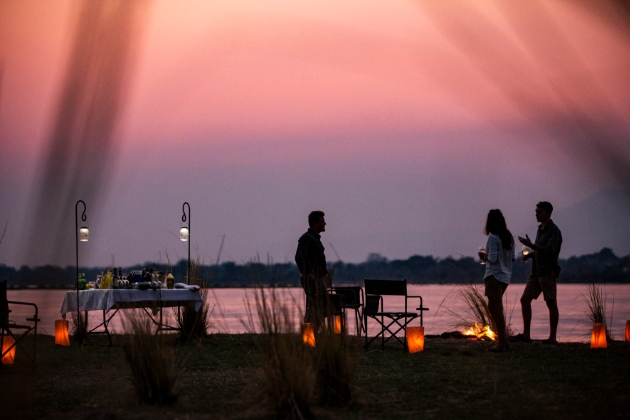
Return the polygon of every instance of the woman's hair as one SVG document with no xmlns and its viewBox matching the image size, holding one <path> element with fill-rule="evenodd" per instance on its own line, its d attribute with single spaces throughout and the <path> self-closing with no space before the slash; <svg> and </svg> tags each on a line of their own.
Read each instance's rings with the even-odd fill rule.
<svg viewBox="0 0 630 420">
<path fill-rule="evenodd" d="M 493 234 L 498 235 L 501 240 L 503 249 L 508 250 L 512 249 L 514 246 L 514 239 L 511 233 L 508 229 L 506 225 L 505 219 L 502 213 L 499 209 L 491 209 L 488 214 L 486 224 L 484 230 L 485 235 Z"/>
</svg>

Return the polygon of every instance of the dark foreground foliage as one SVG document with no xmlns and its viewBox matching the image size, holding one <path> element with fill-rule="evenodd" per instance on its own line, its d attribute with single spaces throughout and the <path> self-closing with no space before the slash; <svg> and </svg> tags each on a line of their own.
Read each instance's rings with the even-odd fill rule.
<svg viewBox="0 0 630 420">
<path fill-rule="evenodd" d="M 332 419 L 373 419 L 462 418 L 470 419 L 537 418 L 553 420 L 583 418 L 625 419 L 630 401 L 630 343 L 612 342 L 605 351 L 591 351 L 588 344 L 568 343 L 552 346 L 536 342 L 532 344 L 512 343 L 512 352 L 497 354 L 485 352 L 492 343 L 450 339 L 428 339 L 424 352 L 412 355 L 404 353 L 399 345 L 387 346 L 385 351 L 359 351 L 353 402 L 344 407 L 312 406 L 314 417 Z M 2 418 L 99 419 L 136 419 L 275 418 L 276 414 L 265 402 L 260 357 L 253 335 L 211 335 L 203 339 L 186 345 L 173 346 L 173 351 L 185 360 L 179 371 L 174 392 L 180 397 L 173 405 L 146 405 L 138 402 L 125 356 L 122 337 L 115 337 L 114 346 L 109 348 L 106 337 L 90 337 L 86 346 L 57 347 L 49 336 L 38 337 L 38 370 L 33 373 L 27 360 L 18 353 L 14 368 L 0 368 L 0 403 Z"/>
</svg>

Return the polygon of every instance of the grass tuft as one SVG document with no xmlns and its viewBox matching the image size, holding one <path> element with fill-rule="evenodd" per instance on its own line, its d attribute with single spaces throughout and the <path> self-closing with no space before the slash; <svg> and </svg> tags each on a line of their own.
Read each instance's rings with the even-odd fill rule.
<svg viewBox="0 0 630 420">
<path fill-rule="evenodd" d="M 350 403 L 353 398 L 353 387 L 358 357 L 359 345 L 354 345 L 349 341 L 346 328 L 343 329 L 341 334 L 334 334 L 334 322 L 325 322 L 316 337 L 317 345 L 314 350 L 315 354 L 313 368 L 316 379 L 318 401 L 322 404 L 329 406 L 340 406 Z M 332 314 L 329 314 L 328 320 L 333 320 Z"/>
<path fill-rule="evenodd" d="M 191 261 L 191 271 L 189 274 L 189 285 L 199 285 L 202 299 L 202 304 L 198 311 L 194 311 L 194 309 L 187 306 L 183 307 L 177 320 L 180 331 L 180 338 L 184 341 L 198 340 L 204 337 L 208 334 L 208 330 L 214 328 L 214 324 L 212 320 L 214 309 L 209 307 L 207 300 L 208 290 L 206 286 L 207 283 L 200 274 L 200 266 L 202 266 L 198 258 Z"/>
<path fill-rule="evenodd" d="M 246 302 L 248 315 L 247 326 L 250 332 L 260 334 L 257 340 L 257 344 L 260 352 L 265 384 L 264 388 L 269 402 L 281 417 L 302 419 L 312 417 L 310 406 L 313 386 L 313 373 L 310 348 L 304 345 L 294 323 L 295 315 L 289 306 L 281 301 L 275 288 L 267 289 L 259 287 L 254 290 L 255 316 L 250 300 Z"/>
<path fill-rule="evenodd" d="M 457 290 L 457 296 L 460 302 L 460 307 L 453 309 L 444 307 L 444 304 L 450 293 L 443 299 L 439 306 L 438 311 L 443 308 L 449 314 L 453 316 L 458 320 L 452 327 L 467 329 L 474 326 L 481 331 L 485 325 L 489 326 L 493 333 L 497 332 L 496 324 L 490 312 L 488 305 L 487 300 L 483 294 L 483 286 L 476 286 L 471 284 L 456 286 L 453 290 Z M 511 320 L 515 305 L 515 301 L 510 303 L 507 298 L 505 294 L 503 303 L 506 332 L 510 336 L 513 332 L 511 326 Z"/>
<path fill-rule="evenodd" d="M 84 312 L 83 315 L 80 311 L 78 312 L 70 312 L 70 333 L 73 338 L 80 344 L 84 344 L 87 340 L 89 328 L 88 321 L 88 312 Z"/>
<path fill-rule="evenodd" d="M 125 318 L 123 322 L 126 332 L 124 347 L 126 359 L 131 369 L 132 381 L 138 397 L 142 402 L 149 404 L 172 404 L 177 398 L 173 391 L 177 373 L 172 350 L 169 345 L 167 335 L 153 335 L 151 320 L 134 313 Z"/>
<path fill-rule="evenodd" d="M 607 307 L 607 296 L 604 292 L 604 287 L 593 283 L 586 286 L 587 290 L 586 294 L 582 295 L 584 300 L 586 314 L 589 320 L 594 323 L 603 323 L 606 331 L 606 336 L 607 340 L 611 341 L 615 338 L 609 330 L 606 317 Z M 610 324 L 612 324 L 612 316 L 614 309 L 614 297 L 613 297 L 610 320 Z"/>
</svg>

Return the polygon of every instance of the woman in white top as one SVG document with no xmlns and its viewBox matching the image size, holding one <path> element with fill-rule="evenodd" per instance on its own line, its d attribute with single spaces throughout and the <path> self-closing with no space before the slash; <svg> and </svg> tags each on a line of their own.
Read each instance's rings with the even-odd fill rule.
<svg viewBox="0 0 630 420">
<path fill-rule="evenodd" d="M 494 209 L 489 211 L 484 231 L 488 238 L 485 251 L 479 251 L 479 257 L 486 262 L 486 269 L 484 277 L 485 293 L 488 299 L 488 308 L 495 322 L 496 332 L 498 336 L 498 344 L 488 350 L 500 352 L 509 350 L 503 308 L 502 297 L 510 282 L 512 271 L 512 263 L 515 258 L 514 238 L 506 225 L 504 217 L 499 209 Z"/>
</svg>

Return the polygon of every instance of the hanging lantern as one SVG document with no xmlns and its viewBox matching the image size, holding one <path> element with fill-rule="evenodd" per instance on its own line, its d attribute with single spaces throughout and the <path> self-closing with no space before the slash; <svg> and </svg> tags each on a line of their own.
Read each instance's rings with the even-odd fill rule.
<svg viewBox="0 0 630 420">
<path fill-rule="evenodd" d="M 189 239 L 189 231 L 188 227 L 185 226 L 180 229 L 180 240 L 183 242 L 187 242 Z"/>
<path fill-rule="evenodd" d="M 88 227 L 84 225 L 79 230 L 79 241 L 83 242 L 87 242 L 89 238 L 89 229 Z"/>
<path fill-rule="evenodd" d="M 5 356 L 2 356 L 1 363 L 5 365 L 13 365 L 14 363 L 16 348 L 15 344 L 15 340 L 10 336 L 6 335 L 3 337 L 2 348 L 2 354 Z"/>
<path fill-rule="evenodd" d="M 63 346 L 70 346 L 70 342 L 69 338 L 68 329 L 69 321 L 61 319 L 55 321 L 55 344 Z"/>
<path fill-rule="evenodd" d="M 591 341 L 591 349 L 600 349 L 607 348 L 606 332 L 605 323 L 594 323 L 592 332 Z"/>
<path fill-rule="evenodd" d="M 342 320 L 342 316 L 340 315 L 335 315 L 334 324 L 334 333 L 337 334 L 341 334 L 342 332 L 342 324 L 343 326 Z"/>
<path fill-rule="evenodd" d="M 625 336 L 625 340 L 626 342 L 630 342 L 630 320 L 628 320 L 626 321 Z"/>
<path fill-rule="evenodd" d="M 315 337 L 313 329 L 311 323 L 305 323 L 303 327 L 302 337 L 303 343 L 312 347 L 315 347 Z"/>
<path fill-rule="evenodd" d="M 406 328 L 407 347 L 410 353 L 420 352 L 424 350 L 424 326 L 410 326 Z"/>
</svg>

